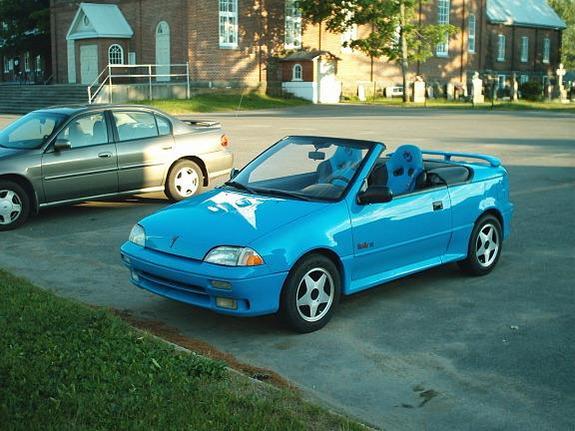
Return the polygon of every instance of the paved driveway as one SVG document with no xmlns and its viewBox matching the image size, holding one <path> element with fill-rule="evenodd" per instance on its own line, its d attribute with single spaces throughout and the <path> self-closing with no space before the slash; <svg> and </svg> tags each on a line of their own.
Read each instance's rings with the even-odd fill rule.
<svg viewBox="0 0 575 431">
<path fill-rule="evenodd" d="M 148 294 L 131 286 L 119 260 L 118 249 L 136 220 L 166 205 L 165 197 L 156 195 L 47 210 L 20 230 L 0 235 L 0 265 L 62 295 L 90 303 L 129 310 L 140 317 L 164 321 L 187 335 L 208 342 L 246 362 L 273 369 L 321 399 L 364 420 L 387 429 L 428 430 L 574 430 L 575 425 L 575 116 L 568 114 L 464 112 L 397 110 L 379 107 L 309 107 L 283 111 L 217 115 L 229 133 L 239 167 L 272 142 L 286 134 L 320 134 L 384 140 L 392 148 L 408 141 L 428 148 L 485 152 L 500 156 L 509 168 L 516 211 L 513 235 L 494 274 L 480 279 L 462 276 L 455 265 L 445 266 L 344 299 L 334 319 L 325 329 L 309 335 L 295 335 L 284 330 L 272 317 L 245 319 L 223 317 Z"/>
</svg>

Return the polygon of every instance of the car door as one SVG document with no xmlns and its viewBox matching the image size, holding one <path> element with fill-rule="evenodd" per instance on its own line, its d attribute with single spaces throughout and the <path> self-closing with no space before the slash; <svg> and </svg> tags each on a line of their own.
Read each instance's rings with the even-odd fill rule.
<svg viewBox="0 0 575 431">
<path fill-rule="evenodd" d="M 382 281 L 402 275 L 424 267 L 439 264 L 446 251 L 451 235 L 451 206 L 447 186 L 433 188 L 395 197 L 391 202 L 363 205 L 354 200 L 351 204 L 350 212 L 355 248 L 352 278 L 352 291 L 355 283 L 363 286 L 366 282 L 375 285 Z"/>
<path fill-rule="evenodd" d="M 80 115 L 72 119 L 56 137 L 42 156 L 42 179 L 47 203 L 110 194 L 118 192 L 118 171 L 116 147 L 110 138 L 110 131 L 108 118 L 104 110 Z M 56 142 L 69 143 L 69 148 L 58 150 L 54 148 Z"/>
<path fill-rule="evenodd" d="M 170 121 L 162 116 L 157 116 L 153 113 L 148 111 L 137 111 L 120 110 L 112 112 L 114 121 L 118 152 L 119 176 L 119 186 L 121 191 L 133 191 L 163 186 L 163 184 L 167 169 L 172 160 L 174 142 Z"/>
</svg>

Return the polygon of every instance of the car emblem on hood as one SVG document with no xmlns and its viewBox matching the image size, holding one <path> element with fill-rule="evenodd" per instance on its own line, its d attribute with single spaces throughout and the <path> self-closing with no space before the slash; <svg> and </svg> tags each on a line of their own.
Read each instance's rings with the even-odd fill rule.
<svg viewBox="0 0 575 431">
<path fill-rule="evenodd" d="M 170 244 L 170 248 L 173 248 L 175 244 L 180 237 L 181 236 L 174 236 L 172 239 Z"/>
</svg>

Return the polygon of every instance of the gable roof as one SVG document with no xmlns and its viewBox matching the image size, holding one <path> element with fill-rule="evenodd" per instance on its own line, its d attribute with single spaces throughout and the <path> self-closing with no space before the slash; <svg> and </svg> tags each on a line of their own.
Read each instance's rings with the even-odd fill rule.
<svg viewBox="0 0 575 431">
<path fill-rule="evenodd" d="M 313 60 L 318 57 L 322 56 L 326 56 L 332 59 L 339 60 L 341 59 L 336 56 L 328 51 L 312 50 L 310 51 L 300 50 L 287 55 L 286 57 L 280 59 L 280 61 L 298 61 Z"/>
<path fill-rule="evenodd" d="M 92 38 L 131 38 L 134 33 L 118 6 L 114 4 L 81 3 L 74 19 L 70 27 L 66 37 L 67 40 L 74 40 Z"/>
<path fill-rule="evenodd" d="M 547 0 L 487 0 L 487 14 L 488 18 L 491 23 L 519 26 L 561 29 L 565 29 L 566 25 L 551 6 L 547 3 Z"/>
</svg>

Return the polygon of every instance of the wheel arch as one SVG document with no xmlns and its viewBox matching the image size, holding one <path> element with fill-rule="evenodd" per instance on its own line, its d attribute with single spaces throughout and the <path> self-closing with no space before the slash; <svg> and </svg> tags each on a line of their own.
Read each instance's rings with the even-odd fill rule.
<svg viewBox="0 0 575 431">
<path fill-rule="evenodd" d="M 38 196 L 34 187 L 30 181 L 25 177 L 21 175 L 15 174 L 4 174 L 0 176 L 0 180 L 5 180 L 14 182 L 21 186 L 25 190 L 28 195 L 30 199 L 31 209 L 33 213 L 37 213 L 39 208 Z"/>
<path fill-rule="evenodd" d="M 343 287 L 345 284 L 345 273 L 343 263 L 340 258 L 338 254 L 332 250 L 328 248 L 322 248 L 320 247 L 307 251 L 296 260 L 290 269 L 290 273 L 306 258 L 312 255 L 318 254 L 328 258 L 334 263 L 339 273 L 341 278 L 342 288 L 342 292 L 344 291 Z"/>
<path fill-rule="evenodd" d="M 491 215 L 495 217 L 499 222 L 501 227 L 501 232 L 504 237 L 504 222 L 502 213 L 497 209 L 498 208 L 493 207 L 486 210 L 477 218 L 476 223 L 483 217 L 487 215 Z"/>
<path fill-rule="evenodd" d="M 209 180 L 208 171 L 206 165 L 202 159 L 196 156 L 182 156 L 172 162 L 168 170 L 167 171 L 165 181 L 167 181 L 174 167 L 178 162 L 186 160 L 191 161 L 197 164 L 200 168 L 202 172 L 203 177 L 203 186 L 206 187 L 209 185 Z"/>
</svg>

